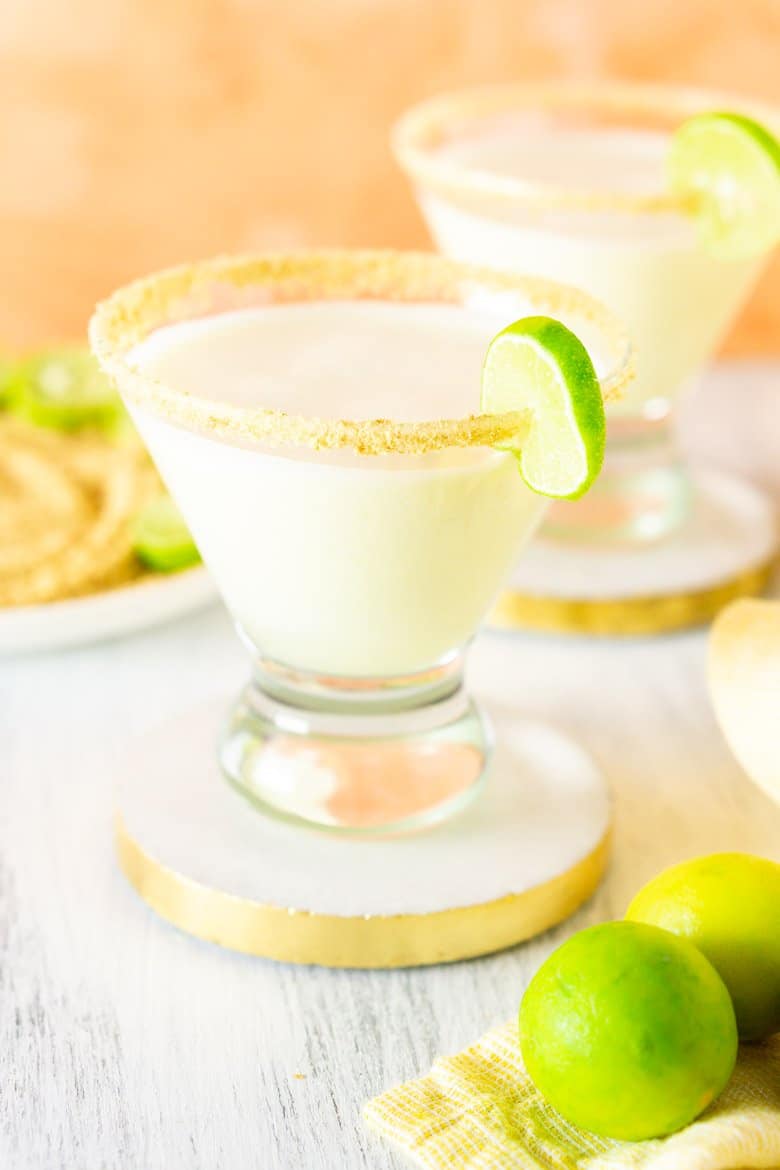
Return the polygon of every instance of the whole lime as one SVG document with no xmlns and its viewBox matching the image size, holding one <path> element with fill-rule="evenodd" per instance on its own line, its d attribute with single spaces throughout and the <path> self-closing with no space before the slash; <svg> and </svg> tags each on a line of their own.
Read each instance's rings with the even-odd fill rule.
<svg viewBox="0 0 780 1170">
<path fill-rule="evenodd" d="M 724 853 L 706 856 L 668 868 L 647 884 L 634 898 L 627 911 L 626 919 L 654 924 L 690 940 L 707 957 L 720 974 L 732 996 L 741 1040 L 750 1042 L 760 1040 L 780 1029 L 780 863 L 743 853 Z"/>
<path fill-rule="evenodd" d="M 520 1007 L 520 1046 L 527 1071 L 540 1092 L 568 1121 L 597 1134 L 622 1140 L 641 1140 L 667 1135 L 687 1125 L 717 1097 L 731 1076 L 737 1054 L 737 1033 L 733 1007 L 724 983 L 707 959 L 689 942 L 654 926 L 630 922 L 612 922 L 586 929 L 568 940 L 547 959 L 529 985 Z"/>
</svg>

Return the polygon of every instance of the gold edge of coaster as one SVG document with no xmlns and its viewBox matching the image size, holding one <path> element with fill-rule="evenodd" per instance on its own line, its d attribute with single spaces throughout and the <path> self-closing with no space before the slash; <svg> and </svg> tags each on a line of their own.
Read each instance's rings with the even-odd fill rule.
<svg viewBox="0 0 780 1170">
<path fill-rule="evenodd" d="M 769 559 L 705 589 L 672 594 L 644 595 L 621 599 L 552 598 L 508 590 L 503 593 L 488 617 L 488 625 L 494 628 L 518 630 L 523 629 L 549 632 L 631 636 L 662 633 L 707 624 L 730 600 L 762 594 L 769 582 L 775 563 L 775 555 Z"/>
<path fill-rule="evenodd" d="M 120 868 L 137 893 L 159 915 L 188 934 L 236 951 L 287 962 L 345 968 L 388 968 L 426 965 L 465 959 L 506 949 L 547 930 L 570 916 L 595 892 L 606 867 L 610 853 L 611 827 L 592 851 L 565 872 L 529 890 L 485 903 L 422 914 L 347 917 L 296 910 L 257 902 L 202 885 L 157 861 L 132 837 L 119 814 L 115 824 L 115 844 Z"/>
</svg>

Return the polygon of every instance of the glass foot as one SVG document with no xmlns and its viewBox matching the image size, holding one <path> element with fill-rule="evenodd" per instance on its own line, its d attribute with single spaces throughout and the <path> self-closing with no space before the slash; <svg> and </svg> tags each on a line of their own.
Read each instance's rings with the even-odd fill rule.
<svg viewBox="0 0 780 1170">
<path fill-rule="evenodd" d="M 354 683 L 336 696 L 336 680 L 328 680 L 327 689 L 320 680 L 313 702 L 311 687 L 303 695 L 303 704 L 290 702 L 290 691 L 274 695 L 257 680 L 247 686 L 231 712 L 218 750 L 222 769 L 233 785 L 262 810 L 317 828 L 364 834 L 407 832 L 438 822 L 462 810 L 479 790 L 491 754 L 492 738 L 486 719 L 458 682 L 449 693 L 425 701 L 430 689 L 425 686 L 418 705 L 409 705 L 416 687 L 402 687 L 400 697 L 376 696 L 367 684 L 358 692 Z"/>
</svg>

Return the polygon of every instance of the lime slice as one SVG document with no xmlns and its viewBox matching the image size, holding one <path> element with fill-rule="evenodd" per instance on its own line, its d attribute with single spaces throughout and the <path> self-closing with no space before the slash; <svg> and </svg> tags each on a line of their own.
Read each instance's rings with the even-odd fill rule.
<svg viewBox="0 0 780 1170">
<path fill-rule="evenodd" d="M 162 493 L 148 503 L 136 517 L 133 528 L 133 548 L 138 559 L 149 568 L 162 572 L 169 572 L 184 568 L 197 562 L 200 557 L 189 531 L 179 511 L 169 495 Z"/>
<path fill-rule="evenodd" d="M 703 244 L 711 254 L 722 259 L 747 259 L 770 250 L 780 238 L 780 143 L 768 129 L 746 116 L 730 113 L 709 113 L 695 116 L 683 123 L 672 137 L 668 166 L 669 181 L 673 191 L 697 203 L 700 234 Z"/>
<path fill-rule="evenodd" d="M 32 357 L 22 364 L 15 379 L 16 385 L 12 403 L 14 411 L 35 424 L 68 431 L 88 426 L 111 429 L 122 409 L 121 401 L 87 349 L 80 347 L 67 347 L 43 352 Z"/>
<path fill-rule="evenodd" d="M 483 367 L 481 405 L 482 413 L 528 412 L 530 427 L 516 446 L 511 440 L 500 445 L 515 452 L 525 482 L 537 493 L 555 498 L 574 499 L 586 492 L 598 474 L 603 463 L 605 440 L 605 418 L 602 394 L 590 356 L 578 337 L 559 321 L 542 315 L 518 320 L 498 334 L 489 346 Z"/>
</svg>

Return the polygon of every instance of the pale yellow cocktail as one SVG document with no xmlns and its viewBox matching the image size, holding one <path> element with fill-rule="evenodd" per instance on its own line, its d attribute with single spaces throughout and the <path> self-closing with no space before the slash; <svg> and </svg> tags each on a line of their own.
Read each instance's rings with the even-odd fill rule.
<svg viewBox="0 0 780 1170">
<path fill-rule="evenodd" d="M 530 423 L 524 413 L 479 414 L 482 362 L 491 339 L 508 324 L 533 313 L 554 316 L 580 339 L 595 366 L 595 395 L 619 393 L 630 377 L 629 347 L 623 330 L 600 304 L 569 288 L 461 265 L 432 256 L 383 253 L 327 254 L 228 260 L 165 273 L 122 290 L 98 310 L 91 327 L 92 342 L 105 369 L 115 378 L 132 415 L 188 525 L 254 658 L 254 680 L 231 715 L 219 755 L 229 777 L 261 806 L 319 825 L 353 829 L 408 827 L 447 815 L 471 795 L 490 758 L 490 732 L 461 683 L 463 652 L 545 509 L 545 499 L 526 486 L 512 447 Z"/>
</svg>

